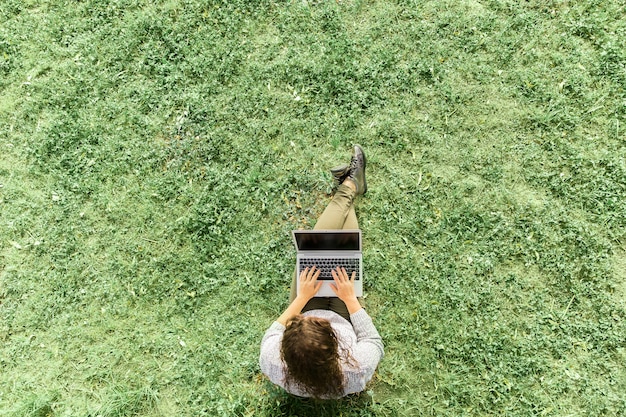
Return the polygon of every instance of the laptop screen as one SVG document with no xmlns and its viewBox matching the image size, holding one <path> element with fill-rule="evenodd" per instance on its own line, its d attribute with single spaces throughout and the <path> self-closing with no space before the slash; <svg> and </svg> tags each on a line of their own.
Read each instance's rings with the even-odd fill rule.
<svg viewBox="0 0 626 417">
<path fill-rule="evenodd" d="M 299 230 L 293 232 L 298 251 L 361 251 L 360 238 L 360 230 L 350 230 L 346 231 L 340 230 L 314 231 L 310 230 Z"/>
</svg>

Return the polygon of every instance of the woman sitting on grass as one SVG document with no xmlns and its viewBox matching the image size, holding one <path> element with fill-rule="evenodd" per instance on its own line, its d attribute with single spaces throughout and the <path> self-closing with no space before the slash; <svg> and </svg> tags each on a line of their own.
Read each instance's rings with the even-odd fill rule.
<svg viewBox="0 0 626 417">
<path fill-rule="evenodd" d="M 344 268 L 337 268 L 331 272 L 335 283 L 330 285 L 337 297 L 314 297 L 323 283 L 317 281 L 320 271 L 314 267 L 302 271 L 299 277 L 300 287 L 296 296 L 296 273 L 292 283 L 290 305 L 265 333 L 261 344 L 260 365 L 263 372 L 274 383 L 297 396 L 325 399 L 338 398 L 364 390 L 384 354 L 382 341 L 370 317 L 360 304 L 354 290 L 355 272 L 350 278 Z M 320 230 L 345 229 L 359 229 L 354 207 L 354 199 L 367 191 L 365 176 L 366 159 L 361 148 L 356 144 L 350 165 L 341 166 L 331 170 L 340 184 L 333 198 L 318 220 L 314 228 Z"/>
</svg>

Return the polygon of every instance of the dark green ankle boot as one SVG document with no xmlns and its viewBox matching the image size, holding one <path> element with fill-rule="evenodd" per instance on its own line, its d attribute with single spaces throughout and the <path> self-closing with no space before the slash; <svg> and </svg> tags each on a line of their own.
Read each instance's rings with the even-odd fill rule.
<svg viewBox="0 0 626 417">
<path fill-rule="evenodd" d="M 348 175 L 343 179 L 348 178 L 353 181 L 357 189 L 355 194 L 360 195 L 367 193 L 367 185 L 365 175 L 366 162 L 366 158 L 362 148 L 358 145 L 354 145 L 353 153 L 349 168 Z"/>
</svg>

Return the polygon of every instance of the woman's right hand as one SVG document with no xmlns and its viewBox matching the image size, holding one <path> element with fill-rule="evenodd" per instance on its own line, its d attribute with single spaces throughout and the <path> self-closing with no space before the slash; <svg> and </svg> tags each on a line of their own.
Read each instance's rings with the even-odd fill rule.
<svg viewBox="0 0 626 417">
<path fill-rule="evenodd" d="M 352 313 L 350 306 L 356 307 L 355 302 L 360 307 L 360 305 L 355 294 L 354 283 L 356 276 L 356 272 L 352 273 L 351 277 L 349 277 L 344 267 L 338 267 L 331 271 L 334 280 L 334 284 L 330 284 L 331 288 L 337 296 L 340 299 L 345 303 L 351 313 Z"/>
</svg>

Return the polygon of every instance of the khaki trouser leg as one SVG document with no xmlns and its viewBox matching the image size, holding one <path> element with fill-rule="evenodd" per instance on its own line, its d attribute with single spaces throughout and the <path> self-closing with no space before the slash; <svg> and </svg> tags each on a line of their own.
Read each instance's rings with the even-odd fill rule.
<svg viewBox="0 0 626 417">
<path fill-rule="evenodd" d="M 349 187 L 344 185 L 340 185 L 337 190 L 333 198 L 319 218 L 314 227 L 315 230 L 357 229 L 358 229 L 358 223 L 354 207 L 355 192 Z"/>
<path fill-rule="evenodd" d="M 358 222 L 354 206 L 355 193 L 350 187 L 340 184 L 333 198 L 319 218 L 314 227 L 315 230 L 359 229 Z M 303 309 L 302 312 L 317 309 L 329 309 L 339 314 L 350 322 L 350 316 L 345 303 L 336 297 L 313 297 Z M 297 294 L 297 268 L 293 277 L 290 294 L 290 302 L 294 300 Z"/>
</svg>

